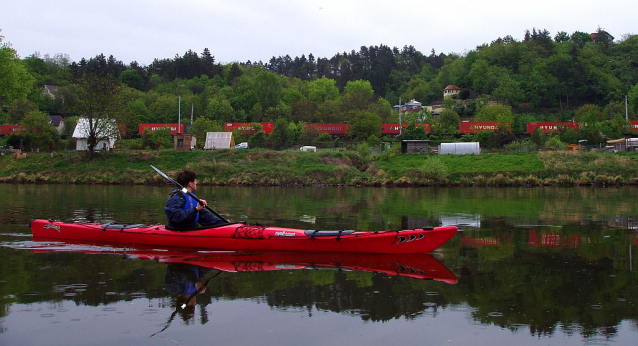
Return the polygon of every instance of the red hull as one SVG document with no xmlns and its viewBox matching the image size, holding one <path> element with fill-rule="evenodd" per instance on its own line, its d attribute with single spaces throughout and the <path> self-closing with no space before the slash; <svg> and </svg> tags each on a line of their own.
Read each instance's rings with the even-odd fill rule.
<svg viewBox="0 0 638 346">
<path fill-rule="evenodd" d="M 155 249 L 143 246 L 139 246 L 119 248 L 97 243 L 88 244 L 80 241 L 65 241 L 61 242 L 57 239 L 34 237 L 35 246 L 31 247 L 31 251 L 38 253 L 63 252 L 72 252 L 88 254 L 124 254 L 142 259 L 152 260 L 161 263 L 181 263 L 214 269 L 226 272 L 247 272 L 304 269 L 336 269 L 383 273 L 387 275 L 408 277 L 417 279 L 441 281 L 450 284 L 455 284 L 459 281 L 455 274 L 434 257 L 428 254 L 382 254 L 336 253 L 267 252 L 260 253 L 254 252 L 191 252 L 176 248 L 168 250 L 164 249 Z"/>
<path fill-rule="evenodd" d="M 429 229 L 420 229 L 397 231 L 371 232 L 355 232 L 332 236 L 307 236 L 305 230 L 275 227 L 254 226 L 237 223 L 209 229 L 180 232 L 165 229 L 163 225 L 146 226 L 127 228 L 107 228 L 103 225 L 92 223 L 69 223 L 45 220 L 32 220 L 31 227 L 34 237 L 91 241 L 121 244 L 141 244 L 149 246 L 175 247 L 197 249 L 232 251 L 282 251 L 372 253 L 399 254 L 430 253 L 445 243 L 457 233 L 457 228 L 452 226 Z"/>
</svg>

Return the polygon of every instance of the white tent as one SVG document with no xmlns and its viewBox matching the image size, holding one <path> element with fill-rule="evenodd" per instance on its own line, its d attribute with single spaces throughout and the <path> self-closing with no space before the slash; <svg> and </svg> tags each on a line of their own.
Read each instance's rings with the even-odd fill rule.
<svg viewBox="0 0 638 346">
<path fill-rule="evenodd" d="M 455 142 L 453 143 L 441 143 L 438 148 L 439 155 L 448 154 L 455 154 L 459 155 L 470 154 L 474 154 L 478 155 L 481 153 L 480 142 Z"/>
<path fill-rule="evenodd" d="M 224 149 L 234 148 L 235 146 L 234 140 L 231 132 L 207 132 L 204 147 L 205 150 Z"/>
<path fill-rule="evenodd" d="M 114 147 L 118 134 L 118 127 L 114 120 L 108 119 L 96 119 L 98 125 L 96 133 L 98 138 L 102 138 L 98 142 L 95 147 L 96 150 L 105 150 Z M 79 118 L 72 137 L 76 139 L 76 150 L 88 150 L 89 124 L 89 119 L 85 118 Z"/>
</svg>

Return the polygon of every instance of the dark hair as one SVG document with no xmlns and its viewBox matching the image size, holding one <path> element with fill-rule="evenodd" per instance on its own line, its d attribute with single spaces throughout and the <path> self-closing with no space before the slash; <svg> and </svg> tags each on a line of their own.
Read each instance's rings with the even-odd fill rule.
<svg viewBox="0 0 638 346">
<path fill-rule="evenodd" d="M 179 174 L 176 181 L 181 185 L 184 187 L 187 187 L 188 183 L 195 181 L 197 177 L 197 173 L 187 170 L 182 171 L 184 172 L 179 173 Z"/>
</svg>

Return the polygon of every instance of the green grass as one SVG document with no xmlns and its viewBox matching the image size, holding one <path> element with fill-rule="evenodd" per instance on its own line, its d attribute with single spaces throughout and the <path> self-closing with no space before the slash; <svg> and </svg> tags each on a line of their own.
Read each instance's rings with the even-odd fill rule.
<svg viewBox="0 0 638 346">
<path fill-rule="evenodd" d="M 26 159 L 15 160 L 11 154 L 0 157 L 0 182 L 19 183 L 133 184 L 162 184 L 166 182 L 148 166 L 153 165 L 173 177 L 182 169 L 197 171 L 201 184 L 238 185 L 392 185 L 408 186 L 431 185 L 509 185 L 513 186 L 530 185 L 594 185 L 625 184 L 638 185 L 638 153 L 579 153 L 557 152 L 467 155 L 403 154 L 364 157 L 354 152 L 336 152 L 330 151 L 314 153 L 252 149 L 248 150 L 227 150 L 176 152 L 172 150 L 152 151 L 118 151 L 111 153 L 99 153 L 91 160 L 87 159 L 85 153 L 65 152 L 55 154 L 53 158 L 48 154 L 28 154 Z"/>
</svg>

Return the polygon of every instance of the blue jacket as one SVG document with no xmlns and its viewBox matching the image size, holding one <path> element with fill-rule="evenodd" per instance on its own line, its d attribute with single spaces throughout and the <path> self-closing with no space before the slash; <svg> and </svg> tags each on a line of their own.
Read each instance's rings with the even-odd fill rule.
<svg viewBox="0 0 638 346">
<path fill-rule="evenodd" d="M 196 228 L 200 226 L 215 226 L 224 222 L 205 209 L 198 211 L 196 209 L 198 202 L 194 199 L 178 190 L 175 190 L 170 196 L 164 209 L 167 217 L 168 224 L 170 227 L 182 229 Z"/>
</svg>

